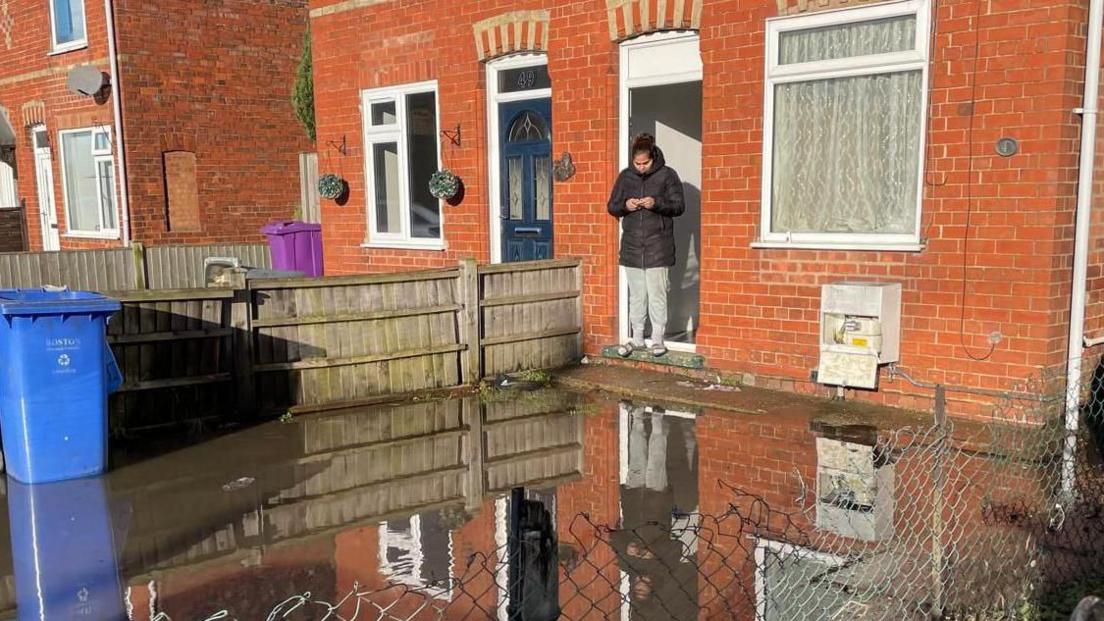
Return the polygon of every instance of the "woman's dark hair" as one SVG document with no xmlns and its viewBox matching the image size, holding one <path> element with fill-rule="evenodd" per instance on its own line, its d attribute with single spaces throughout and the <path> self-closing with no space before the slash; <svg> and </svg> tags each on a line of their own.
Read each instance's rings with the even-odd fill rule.
<svg viewBox="0 0 1104 621">
<path fill-rule="evenodd" d="M 654 136 L 649 133 L 640 133 L 633 139 L 631 149 L 631 156 L 634 157 L 639 154 L 646 153 L 654 159 L 656 152 L 655 140 Z"/>
</svg>

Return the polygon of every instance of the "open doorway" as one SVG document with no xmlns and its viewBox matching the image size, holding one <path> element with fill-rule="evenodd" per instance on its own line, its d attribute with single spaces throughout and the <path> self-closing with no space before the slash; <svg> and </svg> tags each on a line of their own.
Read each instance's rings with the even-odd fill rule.
<svg viewBox="0 0 1104 621">
<path fill-rule="evenodd" d="M 661 33 L 637 38 L 623 44 L 621 51 L 621 167 L 627 167 L 629 159 L 628 146 L 634 136 L 642 132 L 652 133 L 669 166 L 677 172 L 682 180 L 686 206 L 685 214 L 675 219 L 676 264 L 671 268 L 666 341 L 672 349 L 694 351 L 699 320 L 700 284 L 700 255 L 702 156 L 702 73 L 698 35 L 691 33 Z M 619 313 L 620 335 L 622 342 L 629 338 L 627 285 L 622 269 Z M 645 332 L 651 337 L 649 325 Z"/>
</svg>

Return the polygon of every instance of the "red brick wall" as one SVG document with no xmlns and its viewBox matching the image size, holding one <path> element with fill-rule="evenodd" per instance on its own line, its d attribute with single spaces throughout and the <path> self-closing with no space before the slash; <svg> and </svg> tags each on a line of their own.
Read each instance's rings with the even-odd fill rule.
<svg viewBox="0 0 1104 621">
<path fill-rule="evenodd" d="M 704 78 L 701 319 L 698 350 L 712 367 L 755 374 L 761 384 L 812 392 L 809 373 L 816 365 L 820 284 L 845 279 L 893 280 L 903 283 L 901 364 L 920 380 L 981 389 L 1016 390 L 1027 378 L 1064 364 L 1079 120 L 1069 111 L 1079 104 L 1087 0 L 1052 0 L 1030 4 L 949 0 L 938 3 L 931 68 L 922 228 L 927 247 L 921 252 L 824 251 L 750 248 L 758 236 L 760 209 L 765 20 L 778 14 L 771 0 L 706 0 L 700 28 Z M 329 154 L 352 188 L 349 204 L 322 206 L 328 268 L 336 272 L 381 271 L 448 264 L 463 255 L 488 256 L 485 84 L 470 25 L 511 9 L 550 9 L 549 67 L 553 86 L 553 150 L 573 154 L 578 174 L 555 187 L 556 254 L 585 259 L 586 350 L 592 352 L 617 338 L 616 224 L 602 208 L 617 165 L 618 45 L 611 42 L 604 4 L 578 0 L 531 2 L 521 6 L 490 0 L 389 2 L 313 18 L 320 145 L 346 137 L 352 149 L 346 158 Z M 367 250 L 360 247 L 366 228 L 359 90 L 437 78 L 442 128 L 462 123 L 464 142 L 448 163 L 464 180 L 468 192 L 462 205 L 444 208 L 448 252 Z M 899 382 L 886 384 L 879 391 L 855 396 L 907 407 L 930 407 L 930 394 Z M 950 391 L 953 412 L 983 416 L 990 411 L 973 397 Z M 1005 159 L 994 154 L 994 142 L 1003 135 L 1020 140 L 1020 155 Z M 999 331 L 1003 338 L 990 353 L 988 334 Z M 313 0 L 314 11 L 338 4 L 335 0 Z"/>
<path fill-rule="evenodd" d="M 267 221 L 292 217 L 299 201 L 298 153 L 314 149 L 292 112 L 290 94 L 306 27 L 305 0 L 283 0 L 262 3 L 232 0 L 209 3 L 117 0 L 116 7 L 123 97 L 133 239 L 147 243 L 202 243 L 263 240 L 258 229 Z M 14 26 L 11 49 L 0 35 L 0 104 L 9 110 L 18 133 L 17 160 L 21 176 L 19 193 L 27 202 L 27 227 L 31 249 L 42 248 L 32 146 L 23 125 L 22 106 L 32 100 L 45 102 L 45 122 L 55 143 L 58 130 L 113 123 L 112 103 L 69 94 L 64 85 L 70 66 L 90 63 L 109 73 L 104 3 L 91 1 L 85 3 L 89 48 L 50 56 L 49 5 L 45 2 L 8 2 Z M 201 226 L 186 233 L 167 232 L 165 220 L 167 209 L 162 153 L 179 150 L 196 152 Z M 59 147 L 54 145 L 53 173 L 60 231 L 66 231 Z M 118 245 L 121 241 L 82 239 L 62 236 L 62 249 Z"/>
<path fill-rule="evenodd" d="M 261 241 L 260 227 L 271 220 L 292 218 L 299 200 L 298 153 L 314 149 L 293 113 L 290 97 L 307 22 L 305 0 L 191 2 L 187 0 L 120 0 L 118 12 L 124 110 L 134 238 L 149 244 Z M 195 153 L 200 226 L 168 230 L 163 154 L 172 150 Z"/>
<path fill-rule="evenodd" d="M 29 133 L 25 128 L 24 105 L 32 100 L 45 103 L 45 123 L 53 143 L 57 142 L 58 131 L 102 124 L 111 126 L 113 117 L 110 102 L 98 103 L 91 98 L 72 94 L 64 87 L 68 70 L 74 65 L 91 64 L 105 72 L 109 71 L 103 3 L 88 1 L 85 7 L 88 48 L 50 55 L 51 38 L 49 4 L 45 2 L 7 2 L 12 28 L 11 48 L 0 35 L 0 67 L 4 68 L 0 78 L 0 104 L 8 109 L 16 136 L 16 161 L 20 177 L 18 185 L 19 198 L 25 200 L 28 242 L 31 249 L 40 249 L 42 244 L 33 154 Z M 85 248 L 112 245 L 110 241 L 65 237 L 66 219 L 60 164 L 60 147 L 54 143 L 53 154 L 54 190 L 62 248 Z"/>
</svg>

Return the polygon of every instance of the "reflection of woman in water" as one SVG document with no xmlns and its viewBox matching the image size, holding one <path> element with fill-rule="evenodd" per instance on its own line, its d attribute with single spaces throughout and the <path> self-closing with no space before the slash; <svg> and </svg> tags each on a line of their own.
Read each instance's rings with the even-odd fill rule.
<svg viewBox="0 0 1104 621">
<path fill-rule="evenodd" d="M 665 415 L 661 408 L 648 413 L 643 406 L 628 405 L 628 462 L 621 491 L 622 527 L 612 538 L 622 570 L 629 576 L 630 617 L 634 619 L 693 619 L 697 617 L 697 567 L 693 548 L 687 544 L 693 533 L 686 532 L 687 514 L 695 511 L 698 503 L 696 445 L 693 420 Z"/>
</svg>

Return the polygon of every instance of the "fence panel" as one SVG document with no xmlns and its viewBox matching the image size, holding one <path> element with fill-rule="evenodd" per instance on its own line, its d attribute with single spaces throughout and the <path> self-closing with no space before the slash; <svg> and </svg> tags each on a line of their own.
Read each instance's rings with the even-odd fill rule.
<svg viewBox="0 0 1104 621">
<path fill-rule="evenodd" d="M 59 252 L 29 252 L 0 254 L 0 288 L 31 288 L 46 285 L 67 286 L 74 289 L 91 290 L 124 290 L 145 288 L 145 274 L 141 264 L 141 245 L 136 245 L 132 248 L 118 248 L 94 250 L 78 250 Z"/>
<path fill-rule="evenodd" d="M 150 289 L 159 289 L 204 287 L 204 260 L 208 257 L 234 257 L 241 261 L 242 266 L 264 268 L 272 267 L 268 244 L 214 244 L 198 246 L 154 246 L 146 249 L 146 262 Z"/>
<path fill-rule="evenodd" d="M 582 315 L 581 300 L 581 262 L 576 259 L 515 263 L 481 266 L 479 270 L 482 335 L 481 343 L 484 377 L 526 369 L 559 367 L 575 361 L 581 354 Z"/>
<path fill-rule="evenodd" d="M 317 405 L 329 402 L 360 399 L 385 394 L 453 386 L 460 384 L 461 353 L 466 349 L 459 336 L 457 315 L 461 308 L 457 290 L 458 268 L 435 271 L 316 279 L 254 280 L 250 284 L 252 371 L 255 377 L 258 405 L 262 412 L 279 411 L 293 405 Z"/>
<path fill-rule="evenodd" d="M 234 291 L 226 289 L 194 289 L 187 290 L 132 291 L 110 292 L 111 296 L 121 300 L 124 309 L 109 322 L 108 339 L 124 377 L 124 385 L 111 399 L 111 425 L 114 432 L 134 431 L 214 418 L 233 413 L 233 332 L 230 327 L 231 303 Z"/>
</svg>

